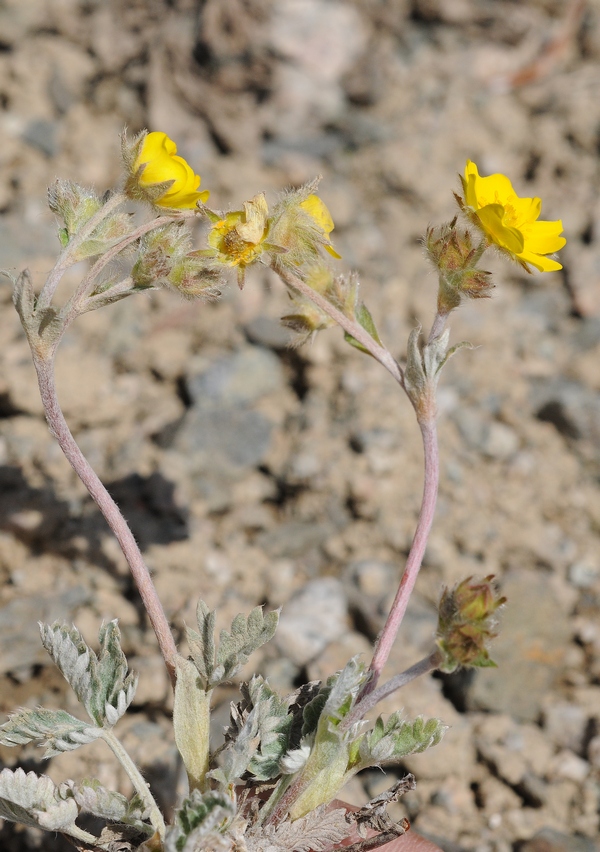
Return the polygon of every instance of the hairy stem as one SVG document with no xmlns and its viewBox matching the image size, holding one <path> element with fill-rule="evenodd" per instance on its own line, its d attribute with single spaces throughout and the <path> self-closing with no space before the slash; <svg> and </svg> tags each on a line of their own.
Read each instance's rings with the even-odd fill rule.
<svg viewBox="0 0 600 852">
<path fill-rule="evenodd" d="M 116 193 L 108 199 L 104 205 L 86 223 L 70 241 L 61 254 L 49 275 L 37 299 L 37 309 L 44 309 L 49 307 L 61 279 L 68 267 L 74 263 L 73 256 L 74 251 L 91 235 L 96 227 L 109 215 L 127 200 L 124 194 Z"/>
<path fill-rule="evenodd" d="M 164 820 L 159 808 L 147 784 L 140 771 L 112 730 L 103 728 L 100 736 L 108 745 L 111 749 L 128 776 L 134 788 L 149 811 L 149 818 L 153 827 L 163 838 L 165 834 L 166 828 Z"/>
<path fill-rule="evenodd" d="M 420 569 L 432 523 L 436 504 L 439 478 L 439 459 L 435 417 L 419 422 L 423 439 L 424 455 L 424 487 L 420 513 L 413 541 L 400 584 L 385 625 L 378 639 L 370 667 L 371 677 L 363 690 L 361 700 L 374 691 L 382 671 L 388 658 L 403 618 Z"/>
<path fill-rule="evenodd" d="M 314 303 L 321 310 L 329 316 L 345 331 L 359 342 L 377 361 L 383 365 L 399 384 L 403 384 L 403 375 L 401 367 L 386 348 L 377 343 L 365 329 L 354 319 L 348 317 L 300 278 L 272 263 L 271 267 L 287 286 L 303 295 Z"/>
<path fill-rule="evenodd" d="M 342 722 L 340 728 L 345 731 L 361 719 L 382 700 L 415 679 L 438 668 L 442 660 L 440 653 L 436 650 L 426 657 L 409 668 L 393 677 L 382 686 L 373 690 L 362 698 Z"/>
<path fill-rule="evenodd" d="M 118 541 L 126 558 L 146 611 L 153 628 L 173 686 L 176 679 L 175 663 L 178 653 L 166 616 L 147 567 L 134 537 L 118 507 L 84 456 L 72 435 L 59 404 L 56 391 L 53 359 L 43 357 L 33 351 L 40 392 L 46 416 L 51 432 L 56 439 L 67 459 L 86 487 L 97 504 Z"/>
<path fill-rule="evenodd" d="M 101 255 L 81 281 L 72 299 L 73 305 L 78 306 L 84 298 L 88 296 L 92 289 L 95 281 L 101 272 L 121 252 L 146 234 L 162 226 L 188 218 L 195 218 L 196 213 L 189 211 L 182 211 L 176 215 L 158 217 L 145 223 L 127 235 L 118 243 L 113 246 Z"/>
</svg>

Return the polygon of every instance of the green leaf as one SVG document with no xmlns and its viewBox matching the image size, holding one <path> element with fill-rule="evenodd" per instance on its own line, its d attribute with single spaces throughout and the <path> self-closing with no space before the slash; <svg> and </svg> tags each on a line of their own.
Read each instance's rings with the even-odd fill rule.
<svg viewBox="0 0 600 852">
<path fill-rule="evenodd" d="M 69 781 L 65 782 L 59 786 L 59 793 L 64 800 L 71 796 L 76 803 L 80 812 L 89 813 L 109 821 L 133 826 L 150 834 L 153 833 L 153 829 L 144 820 L 148 817 L 138 795 L 129 800 L 122 794 L 107 789 L 96 779 L 85 779 L 80 783 Z"/>
<path fill-rule="evenodd" d="M 278 777 L 281 773 L 279 762 L 288 750 L 293 717 L 289 710 L 287 700 L 279 697 L 260 676 L 255 676 L 244 690 L 248 700 L 247 706 L 255 710 L 257 718 L 257 731 L 260 741 L 257 749 L 248 765 L 248 771 L 259 780 L 264 781 Z"/>
<path fill-rule="evenodd" d="M 223 681 L 231 679 L 247 661 L 252 653 L 272 638 L 275 632 L 279 618 L 279 611 L 275 610 L 264 615 L 261 607 L 256 607 L 247 618 L 242 614 L 236 615 L 229 631 L 223 629 L 220 633 L 218 649 L 215 645 L 214 635 L 215 613 L 209 611 L 204 603 L 200 602 L 197 610 L 198 632 L 187 628 L 187 636 L 191 655 L 206 690 L 213 688 Z"/>
<path fill-rule="evenodd" d="M 61 800 L 58 789 L 48 776 L 39 776 L 32 772 L 26 773 L 20 768 L 14 771 L 7 769 L 0 771 L 0 818 L 27 825 L 40 827 L 50 831 L 60 831 L 71 834 L 76 830 L 75 821 L 78 814 L 77 805 L 73 799 Z"/>
<path fill-rule="evenodd" d="M 106 726 L 112 727 L 125 712 L 134 697 L 137 684 L 137 676 L 128 671 L 127 661 L 120 645 L 120 632 L 116 620 L 100 627 L 99 638 L 101 648 L 99 656 L 88 646 L 78 629 L 55 622 L 52 626 L 40 624 L 42 643 L 92 719 L 99 727 Z"/>
<path fill-rule="evenodd" d="M 355 314 L 356 319 L 359 323 L 379 345 L 383 345 L 371 314 L 365 304 L 361 302 L 357 307 Z"/>
<path fill-rule="evenodd" d="M 419 716 L 413 722 L 402 720 L 400 711 L 392 714 L 384 724 L 380 716 L 376 722 L 373 730 L 362 736 L 359 749 L 360 757 L 360 768 L 376 765 L 389 761 L 395 761 L 414 753 L 419 753 L 439 743 L 447 729 L 439 720 L 434 718 L 426 720 Z"/>
<path fill-rule="evenodd" d="M 9 720 L 0 727 L 0 744 L 7 746 L 23 745 L 30 742 L 39 741 L 45 746 L 44 758 L 49 758 L 61 753 L 73 750 L 96 739 L 100 733 L 98 728 L 76 718 L 62 710 L 51 710 L 39 707 L 34 709 L 23 709 L 9 717 Z"/>
<path fill-rule="evenodd" d="M 168 827 L 164 843 L 165 852 L 196 852 L 200 849 L 211 849 L 228 848 L 229 844 L 224 844 L 223 838 L 235 814 L 234 803 L 227 794 L 217 791 L 209 791 L 203 794 L 198 790 L 194 790 L 190 796 L 185 799 L 176 813 L 174 823 Z"/>
<path fill-rule="evenodd" d="M 365 304 L 361 302 L 357 307 L 355 313 L 355 317 L 359 324 L 364 328 L 377 344 L 383 346 L 371 314 Z M 344 337 L 345 341 L 360 351 L 370 356 L 371 354 L 368 349 L 355 338 L 346 331 Z"/>
<path fill-rule="evenodd" d="M 177 676 L 174 701 L 173 722 L 176 745 L 182 757 L 189 779 L 190 789 L 203 788 L 205 778 L 209 765 L 210 703 L 210 693 L 204 690 L 196 666 L 192 661 L 180 659 L 177 663 Z"/>
</svg>

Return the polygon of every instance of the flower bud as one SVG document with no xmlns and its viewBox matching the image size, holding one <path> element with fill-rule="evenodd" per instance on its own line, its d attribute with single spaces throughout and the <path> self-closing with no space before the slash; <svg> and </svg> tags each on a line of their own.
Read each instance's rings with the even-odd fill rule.
<svg viewBox="0 0 600 852">
<path fill-rule="evenodd" d="M 126 194 L 133 199 L 145 201 L 163 208 L 176 209 L 194 209 L 199 201 L 205 203 L 209 196 L 209 191 L 198 192 L 201 179 L 183 158 L 177 155 L 177 146 L 164 132 L 144 132 L 130 142 L 124 134 L 122 140 L 122 154 L 128 174 L 125 187 Z"/>
<path fill-rule="evenodd" d="M 314 181 L 298 189 L 290 191 L 282 196 L 274 208 L 270 236 L 270 242 L 281 250 L 277 263 L 298 275 L 302 269 L 321 262 L 321 250 L 323 249 L 336 259 L 341 258 L 331 244 L 330 237 L 334 225 L 330 212 L 324 203 L 314 192 L 319 181 Z"/>
<path fill-rule="evenodd" d="M 493 287 L 490 273 L 477 268 L 477 264 L 487 245 L 485 241 L 474 247 L 470 231 L 456 228 L 456 218 L 438 228 L 428 228 L 425 239 L 425 247 L 430 260 L 439 272 L 438 310 L 441 313 L 448 313 L 459 305 L 464 298 L 488 298 Z"/>
<path fill-rule="evenodd" d="M 500 597 L 493 583 L 493 574 L 477 582 L 471 576 L 452 589 L 445 589 L 440 600 L 437 636 L 437 644 L 443 656 L 442 671 L 451 672 L 460 666 L 481 667 L 495 666 L 488 653 L 487 646 L 490 640 L 496 636 L 494 614 L 506 601 L 506 597 Z"/>
</svg>

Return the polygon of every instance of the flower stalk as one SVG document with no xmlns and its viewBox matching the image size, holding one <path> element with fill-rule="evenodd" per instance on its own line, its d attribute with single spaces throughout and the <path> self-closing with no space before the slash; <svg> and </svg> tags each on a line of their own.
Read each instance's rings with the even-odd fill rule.
<svg viewBox="0 0 600 852">
<path fill-rule="evenodd" d="M 72 434 L 65 419 L 57 397 L 53 359 L 41 357 L 34 351 L 33 358 L 41 397 L 49 427 L 65 456 L 97 504 L 118 541 L 127 561 L 149 619 L 153 628 L 173 686 L 176 680 L 176 662 L 178 653 L 168 621 L 152 579 L 133 534 L 115 502 L 81 451 Z"/>
</svg>

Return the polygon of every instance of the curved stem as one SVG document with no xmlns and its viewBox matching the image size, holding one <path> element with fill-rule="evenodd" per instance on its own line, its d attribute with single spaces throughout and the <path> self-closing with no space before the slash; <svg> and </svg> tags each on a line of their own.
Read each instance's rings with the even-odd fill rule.
<svg viewBox="0 0 600 852">
<path fill-rule="evenodd" d="M 365 329 L 355 320 L 348 317 L 300 278 L 272 263 L 271 267 L 287 286 L 297 291 L 310 300 L 321 310 L 334 320 L 345 331 L 354 338 L 378 361 L 382 364 L 399 384 L 403 386 L 403 373 L 401 367 L 386 348 L 377 343 Z"/>
<path fill-rule="evenodd" d="M 76 443 L 65 419 L 57 398 L 55 382 L 53 359 L 41 357 L 34 349 L 33 356 L 42 400 L 50 430 L 60 446 L 67 459 L 86 487 L 97 504 L 118 541 L 126 558 L 143 603 L 153 628 L 173 686 L 176 680 L 176 670 L 175 663 L 178 653 L 166 616 L 147 567 L 134 537 L 118 507 L 94 471 Z"/>
<path fill-rule="evenodd" d="M 388 658 L 403 618 L 420 569 L 433 519 L 437 497 L 439 477 L 439 459 L 435 418 L 418 422 L 422 433 L 424 452 L 424 487 L 421 508 L 414 538 L 399 587 L 385 625 L 378 639 L 372 661 L 370 665 L 371 678 L 362 691 L 361 700 L 374 691 L 382 671 Z"/>
<path fill-rule="evenodd" d="M 92 266 L 80 283 L 71 301 L 77 306 L 89 293 L 95 280 L 101 272 L 117 255 L 144 235 L 162 226 L 188 218 L 195 218 L 196 212 L 183 211 L 177 215 L 158 217 L 140 226 L 126 236 L 119 242 L 103 253 Z"/>
<path fill-rule="evenodd" d="M 440 653 L 436 650 L 426 657 L 409 668 L 393 677 L 382 686 L 373 690 L 359 701 L 341 724 L 340 728 L 345 731 L 362 718 L 382 700 L 418 677 L 438 668 L 442 660 Z"/>
<path fill-rule="evenodd" d="M 166 830 L 164 819 L 156 802 L 150 791 L 149 787 L 138 768 L 124 747 L 111 729 L 103 728 L 99 738 L 104 740 L 111 749 L 128 776 L 134 788 L 149 811 L 149 818 L 153 827 L 163 838 Z"/>
</svg>

